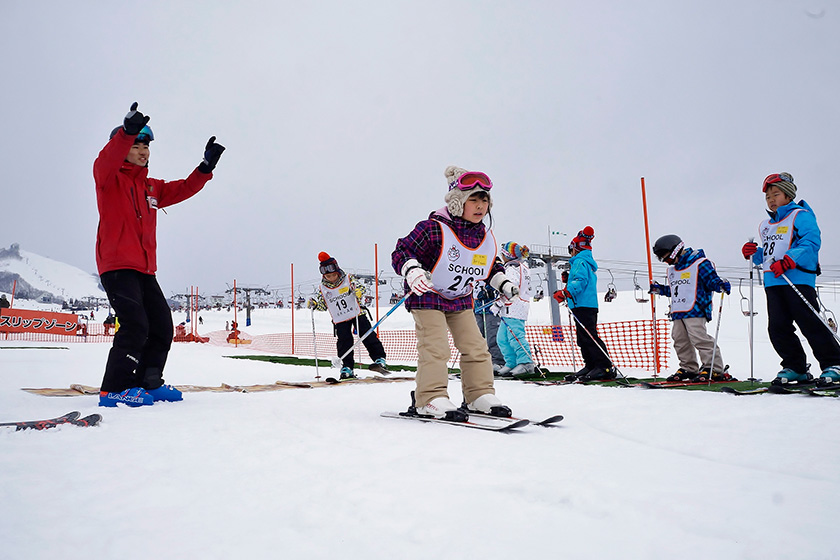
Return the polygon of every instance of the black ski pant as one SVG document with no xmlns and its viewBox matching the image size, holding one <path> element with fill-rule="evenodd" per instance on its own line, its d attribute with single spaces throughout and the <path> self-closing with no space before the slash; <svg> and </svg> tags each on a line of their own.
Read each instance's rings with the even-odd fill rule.
<svg viewBox="0 0 840 560">
<path fill-rule="evenodd" d="M 829 330 L 816 314 L 805 304 L 789 285 L 771 286 L 765 288 L 768 313 L 768 334 L 774 348 L 781 358 L 781 366 L 801 374 L 806 372 L 806 354 L 796 331 L 795 322 L 808 342 L 815 357 L 818 361 L 821 369 L 835 365 L 840 365 L 840 345 Z M 820 309 L 815 288 L 807 285 L 796 285 L 797 288 L 815 309 Z"/>
<path fill-rule="evenodd" d="M 162 374 L 173 339 L 173 325 L 171 311 L 154 275 L 144 274 L 134 270 L 122 269 L 103 273 L 100 279 L 119 324 L 108 358 L 101 387 L 102 391 L 119 392 L 138 386 L 146 389 L 155 389 L 164 384 Z"/>
<path fill-rule="evenodd" d="M 367 317 L 366 313 L 363 312 L 355 318 L 340 323 L 334 324 L 334 328 L 337 339 L 337 351 L 340 357 L 354 346 L 354 340 L 353 331 L 355 327 L 360 338 L 371 329 L 371 325 Z M 380 358 L 384 359 L 386 355 L 384 348 L 375 331 L 362 341 L 372 360 L 375 361 Z M 354 352 L 350 352 L 342 359 L 342 366 L 354 369 L 355 365 Z"/>
<path fill-rule="evenodd" d="M 600 367 L 607 369 L 612 366 L 611 362 L 605 354 L 606 350 L 606 346 L 597 333 L 597 324 L 598 308 L 576 307 L 571 309 L 572 313 L 577 320 L 575 321 L 576 331 L 576 341 L 580 349 L 586 368 L 589 370 Z"/>
</svg>

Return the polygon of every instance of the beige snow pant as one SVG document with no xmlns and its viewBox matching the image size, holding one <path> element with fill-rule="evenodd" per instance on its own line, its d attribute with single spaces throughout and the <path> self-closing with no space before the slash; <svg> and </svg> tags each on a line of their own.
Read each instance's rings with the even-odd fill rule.
<svg viewBox="0 0 840 560">
<path fill-rule="evenodd" d="M 672 321 L 672 337 L 681 368 L 686 372 L 692 374 L 699 373 L 701 367 L 710 367 L 713 353 L 715 354 L 713 374 L 723 372 L 724 365 L 719 346 L 714 352 L 714 337 L 707 333 L 706 326 L 707 320 L 703 317 L 695 317 Z M 698 352 L 701 362 L 698 366 L 697 356 Z"/>
<path fill-rule="evenodd" d="M 450 350 L 447 334 L 447 329 L 451 334 L 455 345 L 461 354 L 460 364 L 463 397 L 470 404 L 481 395 L 489 393 L 494 394 L 492 364 L 487 342 L 481 334 L 474 316 L 472 309 L 454 312 L 447 312 L 431 309 L 415 309 L 410 312 L 415 320 L 418 356 L 415 399 L 418 409 L 437 397 L 448 397 L 448 376 L 447 363 L 450 358 Z"/>
</svg>

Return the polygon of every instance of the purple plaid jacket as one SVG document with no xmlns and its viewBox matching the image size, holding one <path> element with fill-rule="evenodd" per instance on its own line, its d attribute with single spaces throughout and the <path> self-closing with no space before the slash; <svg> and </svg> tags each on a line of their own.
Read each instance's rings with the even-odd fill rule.
<svg viewBox="0 0 840 560">
<path fill-rule="evenodd" d="M 439 221 L 451 227 L 461 242 L 468 247 L 477 248 L 483 240 L 486 233 L 485 223 L 474 224 L 459 217 L 452 217 L 445 207 L 429 214 L 429 219 L 419 222 L 407 236 L 398 240 L 392 255 L 392 267 L 400 275 L 403 265 L 410 259 L 416 259 L 426 271 L 430 271 L 437 261 L 441 252 L 443 235 Z M 432 291 L 418 296 L 412 293 L 406 301 L 406 309 L 435 309 L 447 312 L 459 311 L 473 308 L 473 298 L 471 294 L 454 300 L 449 300 Z M 493 265 L 490 277 L 498 273 L 504 274 L 504 268 L 498 257 Z M 408 285 L 404 283 L 405 291 L 409 291 Z"/>
</svg>

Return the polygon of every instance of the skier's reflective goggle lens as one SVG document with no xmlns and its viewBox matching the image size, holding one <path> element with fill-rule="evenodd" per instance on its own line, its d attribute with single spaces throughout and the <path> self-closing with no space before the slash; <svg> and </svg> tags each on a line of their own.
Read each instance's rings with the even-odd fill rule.
<svg viewBox="0 0 840 560">
<path fill-rule="evenodd" d="M 479 172 L 468 172 L 463 174 L 450 184 L 450 190 L 457 188 L 463 191 L 470 190 L 476 187 L 479 187 L 488 192 L 492 187 L 492 182 L 486 174 Z"/>
<path fill-rule="evenodd" d="M 784 181 L 793 183 L 793 178 L 789 174 L 785 173 L 780 174 L 772 174 L 767 176 L 764 181 L 763 185 L 762 192 L 766 192 L 767 188 L 772 184 Z"/>
<path fill-rule="evenodd" d="M 135 143 L 145 143 L 147 144 L 155 139 L 152 130 L 148 126 L 144 126 L 144 128 L 140 132 L 135 139 Z"/>
<path fill-rule="evenodd" d="M 331 263 L 324 265 L 320 265 L 319 270 L 322 275 L 330 273 L 338 272 L 339 269 L 337 264 L 333 263 Z"/>
</svg>

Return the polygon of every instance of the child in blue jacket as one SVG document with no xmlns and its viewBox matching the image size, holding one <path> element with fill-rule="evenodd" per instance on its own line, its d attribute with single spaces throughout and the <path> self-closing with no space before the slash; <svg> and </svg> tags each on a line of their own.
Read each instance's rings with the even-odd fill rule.
<svg viewBox="0 0 840 560">
<path fill-rule="evenodd" d="M 566 376 L 566 380 L 590 381 L 615 379 L 616 375 L 615 368 L 608 357 L 606 346 L 600 338 L 597 332 L 598 305 L 596 272 L 598 267 L 592 255 L 591 241 L 594 237 L 594 229 L 587 225 L 571 242 L 568 249 L 571 255 L 568 281 L 564 289 L 556 291 L 553 296 L 559 303 L 566 302 L 575 319 L 576 327 L 576 339 L 584 361 L 584 368 L 573 374 Z"/>
<path fill-rule="evenodd" d="M 758 226 L 762 251 L 753 240 L 742 247 L 744 257 L 763 267 L 768 314 L 768 333 L 774 348 L 781 358 L 782 369 L 772 383 L 777 384 L 806 382 L 813 379 L 807 368 L 806 355 L 795 329 L 794 322 L 799 326 L 822 370 L 818 384 L 825 385 L 840 382 L 840 345 L 818 315 L 805 304 L 788 281 L 808 300 L 814 309 L 819 308 L 815 284 L 819 266 L 818 255 L 821 244 L 821 235 L 813 210 L 804 200 L 794 203 L 797 188 L 790 173 L 775 173 L 765 178 L 762 189 L 765 195 L 768 217 Z"/>
</svg>

